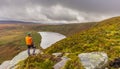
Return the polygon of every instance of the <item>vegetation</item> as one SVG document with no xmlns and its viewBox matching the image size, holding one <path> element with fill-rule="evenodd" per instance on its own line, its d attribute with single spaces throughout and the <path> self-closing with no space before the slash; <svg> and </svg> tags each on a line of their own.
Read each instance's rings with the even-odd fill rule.
<svg viewBox="0 0 120 69">
<path fill-rule="evenodd" d="M 49 54 L 49 55 L 56 52 L 69 53 L 71 54 L 67 55 L 67 58 L 68 56 L 71 60 L 70 59 L 62 69 L 84 69 L 78 57 L 78 54 L 88 52 L 97 52 L 95 51 L 103 52 L 107 53 L 109 58 L 109 62 L 114 60 L 115 58 L 119 58 L 120 56 L 120 17 L 114 17 L 116 18 L 112 18 L 98 23 L 93 25 L 92 26 L 89 30 L 84 31 L 73 35 L 54 44 L 50 47 L 44 50 L 45 54 Z M 49 64 L 48 68 L 45 67 L 42 68 L 43 69 L 49 69 L 49 68 L 52 69 L 51 65 L 52 66 L 57 62 L 54 60 L 50 60 L 49 57 L 45 58 L 46 59 L 42 61 L 41 59 L 38 63 L 38 65 L 38 66 L 37 65 L 35 62 L 41 58 L 39 56 L 38 54 L 38 56 L 31 58 L 30 57 L 24 61 L 23 60 L 22 64 L 17 64 L 22 66 L 17 67 L 19 68 L 22 67 L 22 69 L 28 67 L 34 67 L 33 69 L 37 69 L 38 68 L 35 67 L 39 67 L 38 69 L 41 69 L 41 66 L 42 65 L 47 66 L 45 65 Z M 29 60 L 28 62 L 28 59 L 35 59 L 33 58 L 38 58 L 34 60 L 34 62 L 32 62 L 33 66 L 29 66 L 32 64 L 27 64 L 27 66 L 25 66 L 26 62 L 31 63 L 29 62 L 33 60 Z M 107 66 L 110 68 L 112 68 L 109 65 Z M 44 62 L 47 60 L 49 62 Z M 64 53 L 63 55 L 65 55 Z M 41 56 L 43 56 L 42 54 Z M 112 69 L 114 69 L 113 67 Z M 42 64 L 41 63 L 44 63 Z"/>
<path fill-rule="evenodd" d="M 116 58 L 120 57 L 120 17 L 114 17 L 116 18 L 112 18 L 98 23 L 97 25 L 86 31 L 78 33 L 79 34 L 74 34 L 74 35 L 62 40 L 63 41 L 60 41 L 52 45 L 52 46 L 45 50 L 45 53 L 49 53 L 50 54 L 56 52 L 70 53 L 74 53 L 78 54 L 88 52 L 94 52 L 98 51 L 107 53 L 109 58 L 109 61 L 114 60 Z M 71 64 L 73 63 L 71 62 L 68 63 Z M 70 66 L 75 66 L 73 65 L 75 64 L 71 65 Z M 68 66 L 66 65 L 67 67 L 69 68 L 69 65 Z M 70 69 L 74 69 L 72 68 L 70 68 Z"/>
<path fill-rule="evenodd" d="M 109 58 L 109 62 L 114 60 L 115 58 L 119 58 L 120 56 L 120 17 L 117 17 L 109 19 L 98 23 L 90 24 L 84 25 L 86 24 L 78 25 L 77 24 L 71 25 L 66 25 L 54 26 L 50 25 L 48 26 L 44 25 L 40 26 L 35 26 L 29 27 L 29 30 L 31 30 L 33 34 L 36 46 L 38 43 L 39 45 L 40 40 L 37 40 L 39 35 L 38 36 L 36 32 L 41 31 L 49 31 L 58 32 L 68 36 L 68 38 L 66 38 L 54 44 L 50 47 L 44 50 L 45 54 L 34 56 L 29 57 L 25 60 L 20 62 L 17 69 L 53 69 L 53 67 L 52 66 L 59 61 L 60 61 L 60 59 L 53 56 L 51 54 L 56 52 L 69 53 L 71 54 L 67 55 L 67 58 L 68 56 L 71 60 L 70 59 L 62 69 L 84 69 L 78 57 L 78 54 L 88 52 L 97 52 L 95 51 L 103 52 L 107 53 Z M 21 40 L 18 44 L 22 46 L 23 44 L 24 46 L 24 41 Z M 9 38 L 13 38 L 12 36 Z M 107 66 L 110 68 L 112 67 Z M 83 25 L 84 27 L 84 28 L 82 27 Z M 88 27 L 88 28 L 85 27 L 89 26 Z M 82 32 L 80 32 L 81 30 L 82 30 Z M 17 43 L 15 44 L 16 46 L 17 44 Z M 84 32 L 83 30 L 82 29 L 84 29 Z M 81 33 L 76 33 L 79 32 Z M 80 28 L 81 26 L 82 28 Z M 63 55 L 65 55 L 64 53 Z M 75 26 L 77 27 L 74 27 Z M 28 32 L 28 29 L 27 30 Z M 25 32 L 24 33 L 25 35 Z M 19 44 L 20 43 L 22 44 Z"/>
<path fill-rule="evenodd" d="M 84 68 L 81 63 L 79 58 L 76 56 L 79 56 L 74 53 L 70 54 L 67 56 L 71 59 L 69 60 L 68 61 L 64 67 L 62 68 L 65 69 L 84 69 Z"/>
<path fill-rule="evenodd" d="M 3 61 L 7 60 L 11 60 L 15 55 L 24 50 L 28 48 L 27 47 L 25 44 L 25 39 L 24 41 L 27 32 L 31 32 L 33 37 L 34 42 L 38 49 L 39 47 L 40 49 L 40 40 L 41 38 L 38 32 L 43 31 L 49 31 L 61 33 L 67 35 L 65 36 L 69 36 L 75 33 L 79 32 L 83 30 L 85 30 L 89 28 L 94 25 L 95 25 L 95 23 L 91 23 L 79 24 L 73 24 L 57 25 L 49 25 L 33 24 L 22 24 L 16 23 L 18 24 L 0 24 L 0 49 L 1 53 L 0 51 L 0 65 Z M 10 54 L 7 54 L 8 53 Z"/>
<path fill-rule="evenodd" d="M 18 65 L 17 69 L 53 69 L 53 67 L 52 66 L 61 59 L 59 58 L 55 58 L 54 56 L 48 55 L 46 54 L 42 55 L 38 54 L 40 55 L 28 57 L 26 60 L 20 62 Z"/>
<path fill-rule="evenodd" d="M 0 51 L 1 49 L 0 56 L 0 63 L 3 61 L 8 60 L 13 58 L 13 56 L 14 56 L 20 52 L 28 48 L 27 47 L 25 44 L 25 40 L 24 40 L 26 35 L 26 31 L 18 31 L 13 33 L 13 32 L 12 30 L 11 34 L 8 34 L 4 35 L 1 39 L 0 37 Z M 38 33 L 33 31 L 32 33 L 33 39 L 37 48 L 40 48 L 39 43 L 40 43 L 40 39 L 41 39 L 39 34 Z M 8 53 L 10 54 L 7 54 Z"/>
<path fill-rule="evenodd" d="M 117 57 L 119 56 L 120 48 L 119 50 L 120 42 L 119 44 L 120 38 L 120 27 L 119 29 L 120 23 L 119 24 L 120 18 L 114 18 L 111 20 L 117 20 L 114 22 L 109 21 L 111 22 L 108 21 L 110 20 L 103 21 L 99 23 L 94 27 L 93 27 L 90 29 L 81 33 L 75 34 L 74 35 L 62 40 L 63 41 L 60 41 L 54 44 L 45 51 L 46 53 L 61 52 L 75 53 L 78 52 L 76 53 L 80 52 L 78 53 L 87 52 L 98 51 L 102 51 L 107 52 L 111 59 L 112 58 Z M 112 51 L 113 53 L 111 54 L 110 52 Z"/>
</svg>

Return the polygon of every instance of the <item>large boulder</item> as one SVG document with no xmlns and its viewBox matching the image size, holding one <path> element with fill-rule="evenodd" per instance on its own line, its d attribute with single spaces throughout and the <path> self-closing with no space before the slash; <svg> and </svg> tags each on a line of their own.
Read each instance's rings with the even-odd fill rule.
<svg viewBox="0 0 120 69">
<path fill-rule="evenodd" d="M 83 65 L 85 69 L 103 69 L 106 64 L 107 64 L 108 58 L 107 54 L 102 52 L 92 52 L 90 53 L 83 53 L 78 55 L 81 61 L 81 62 Z"/>
</svg>

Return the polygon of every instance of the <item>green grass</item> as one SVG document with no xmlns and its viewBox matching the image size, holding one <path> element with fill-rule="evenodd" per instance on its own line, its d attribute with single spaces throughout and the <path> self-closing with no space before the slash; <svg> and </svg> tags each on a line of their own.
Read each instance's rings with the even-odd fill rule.
<svg viewBox="0 0 120 69">
<path fill-rule="evenodd" d="M 55 56 L 47 55 L 42 55 L 38 54 L 40 55 L 28 57 L 26 60 L 20 62 L 18 65 L 17 69 L 53 69 L 53 67 L 51 67 L 55 64 L 58 59 L 58 58 L 53 57 Z"/>
<path fill-rule="evenodd" d="M 78 33 L 75 34 L 75 31 L 73 35 L 72 35 L 69 33 L 71 36 L 67 35 L 69 36 L 67 38 L 60 41 L 54 44 L 50 47 L 44 50 L 45 54 L 49 54 L 49 55 L 56 52 L 69 53 L 71 53 L 68 56 L 71 60 L 70 59 L 62 69 L 84 69 L 81 63 L 79 57 L 78 59 L 78 54 L 82 53 L 91 52 L 95 52 L 100 51 L 98 52 L 103 52 L 107 53 L 109 58 L 109 62 L 114 59 L 120 57 L 120 17 L 114 17 L 116 18 L 112 18 L 98 23 L 91 26 L 91 27 L 88 31 L 88 29 L 82 32 Z M 22 66 L 19 66 L 23 68 L 30 67 L 32 67 L 32 66 L 29 65 L 33 64 L 33 67 L 33 69 L 37 68 L 38 66 L 38 69 L 48 69 L 48 68 L 44 67 L 44 66 L 49 65 L 47 66 L 51 69 L 52 69 L 52 66 L 56 63 L 58 63 L 54 61 L 56 60 L 50 60 L 49 57 L 45 58 L 45 60 L 41 60 L 36 64 L 35 62 L 41 58 L 39 56 L 35 56 L 37 57 L 31 58 L 30 59 L 38 58 L 35 60 L 25 61 L 29 59 L 29 58 L 24 61 L 22 62 L 25 62 L 21 64 L 17 64 Z M 45 30 L 48 31 L 53 27 L 48 26 L 48 29 Z M 31 63 L 29 62 L 33 61 L 31 64 L 27 64 L 27 66 L 25 66 L 26 62 Z M 61 33 L 62 33 L 62 30 L 57 30 Z M 56 29 L 52 29 L 52 31 L 56 31 Z M 68 30 L 64 31 L 64 32 L 68 32 Z M 72 30 L 70 27 L 69 30 Z M 65 28 L 66 27 L 62 28 L 65 29 Z M 45 28 L 40 28 L 43 29 Z M 67 33 L 63 33 L 65 34 Z M 41 67 L 43 66 L 43 68 Z M 49 62 L 46 62 L 47 61 Z"/>
<path fill-rule="evenodd" d="M 116 58 L 120 57 L 120 17 L 115 17 L 117 18 L 112 18 L 98 23 L 97 25 L 86 31 L 76 34 L 74 34 L 74 35 L 62 40 L 63 41 L 60 41 L 54 44 L 50 47 L 45 50 L 45 52 L 50 54 L 53 53 L 57 52 L 70 53 L 75 53 L 77 54 L 89 52 L 97 52 L 95 51 L 103 52 L 107 53 L 109 58 L 109 61 L 114 60 Z M 71 65 L 71 66 L 75 66 L 73 65 L 75 64 Z M 69 67 L 68 65 L 67 67 Z"/>
<path fill-rule="evenodd" d="M 68 58 L 69 56 L 69 59 L 65 65 L 62 69 L 84 69 L 84 68 L 81 63 L 79 58 L 78 58 L 76 53 L 72 53 L 67 56 Z"/>
<path fill-rule="evenodd" d="M 67 56 L 72 59 L 70 60 L 69 60 L 63 68 L 64 69 L 83 69 L 83 67 L 81 63 L 79 57 L 78 59 L 78 54 L 88 52 L 94 52 L 98 51 L 107 53 L 109 58 L 109 61 L 114 59 L 118 57 L 120 57 L 120 17 L 116 17 L 97 23 L 92 23 L 80 24 L 62 25 L 38 25 L 30 26 L 30 25 L 24 30 L 22 30 L 22 33 L 16 36 L 12 36 L 8 38 L 10 38 L 20 37 L 9 42 L 9 39 L 7 43 L 7 40 L 6 43 L 2 42 L 0 43 L 2 48 L 2 44 L 15 46 L 15 51 L 20 50 L 19 52 L 25 49 L 27 49 L 26 48 L 25 44 L 24 39 L 26 32 L 32 32 L 33 39 L 37 48 L 40 48 L 39 45 L 41 37 L 40 36 L 37 32 L 42 31 L 48 31 L 57 32 L 63 34 L 67 36 L 67 38 L 60 41 L 54 44 L 50 47 L 44 50 L 45 54 L 41 55 L 33 56 L 29 57 L 25 60 L 20 62 L 18 65 L 18 69 L 53 69 L 52 66 L 56 63 L 58 62 L 56 58 L 49 54 L 51 54 L 56 52 L 69 53 L 71 54 Z M 5 37 L 7 38 L 9 37 L 8 36 Z M 0 59 L 5 60 L 1 58 L 0 58 Z M 81 33 L 76 33 L 79 32 Z"/>
</svg>

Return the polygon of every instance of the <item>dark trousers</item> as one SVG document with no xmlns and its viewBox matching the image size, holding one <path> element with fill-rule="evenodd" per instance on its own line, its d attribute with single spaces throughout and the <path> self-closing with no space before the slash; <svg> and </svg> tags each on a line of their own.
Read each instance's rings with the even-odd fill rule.
<svg viewBox="0 0 120 69">
<path fill-rule="evenodd" d="M 33 53 L 31 54 L 35 55 L 35 51 L 36 47 L 33 45 L 27 45 L 28 47 L 28 54 L 30 57 L 30 49 L 32 48 L 33 49 Z"/>
</svg>

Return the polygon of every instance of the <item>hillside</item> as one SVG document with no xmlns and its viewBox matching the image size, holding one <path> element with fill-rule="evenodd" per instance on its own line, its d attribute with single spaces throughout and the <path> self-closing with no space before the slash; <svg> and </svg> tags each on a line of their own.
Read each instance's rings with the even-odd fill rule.
<svg viewBox="0 0 120 69">
<path fill-rule="evenodd" d="M 65 39 L 52 45 L 52 46 L 45 50 L 46 53 L 63 52 L 70 53 L 73 53 L 77 55 L 81 53 L 89 52 L 93 52 L 97 51 L 106 52 L 108 54 L 109 60 L 112 60 L 116 58 L 120 57 L 120 42 L 119 44 L 120 40 L 120 17 L 116 17 L 114 18 L 113 18 L 106 20 L 103 21 L 98 23 L 95 27 L 93 27 L 90 29 L 81 33 L 76 34 Z"/>
<path fill-rule="evenodd" d="M 58 52 L 62 52 L 64 56 L 65 55 L 67 55 L 64 53 L 68 53 L 70 54 L 66 56 L 72 59 L 70 60 L 66 63 L 66 64 L 63 69 L 84 69 L 78 57 L 78 54 L 82 53 L 91 52 L 97 52 L 95 51 L 103 52 L 107 53 L 107 54 L 109 58 L 109 62 L 115 59 L 115 58 L 119 58 L 120 56 L 120 42 L 119 44 L 120 40 L 120 17 L 117 17 L 113 18 L 106 20 L 100 22 L 95 25 L 88 30 L 78 33 L 74 34 L 73 35 L 54 44 L 50 47 L 43 51 L 46 53 L 43 55 L 39 55 L 35 57 L 30 57 L 24 61 L 23 60 L 20 64 L 19 62 L 20 67 L 19 65 L 18 69 L 21 68 L 25 69 L 26 68 L 41 69 L 39 68 L 46 69 L 52 69 L 52 67 L 56 62 L 57 64 L 56 60 L 58 59 L 53 58 L 52 54 L 51 56 L 50 54 Z M 108 66 L 110 65 L 108 65 L 106 66 L 110 68 L 111 69 L 115 69 Z M 48 68 L 45 67 L 47 66 Z M 46 54 L 46 58 L 45 56 Z"/>
<path fill-rule="evenodd" d="M 40 48 L 40 38 L 41 40 L 40 34 L 36 33 L 38 32 L 43 31 L 51 31 L 61 33 L 66 35 L 69 36 L 75 33 L 79 32 L 83 30 L 85 30 L 93 26 L 94 25 L 96 24 L 94 23 L 90 23 L 80 24 L 76 24 L 60 25 L 47 25 L 35 24 L 29 23 L 31 24 L 25 24 L 21 23 L 23 24 L 19 23 L 15 24 L 16 23 L 11 24 L 7 23 L 9 24 L 5 23 L 7 24 L 0 24 L 0 33 L 1 31 L 0 36 L 1 37 L 0 40 L 0 63 L 4 62 L 3 61 L 12 59 L 15 55 L 24 50 L 28 48 L 25 46 L 24 37 L 25 37 L 27 32 L 32 32 L 33 39 L 37 48 Z M 7 54 L 8 53 L 10 54 Z"/>
<path fill-rule="evenodd" d="M 120 47 L 120 42 L 119 44 L 120 40 L 120 17 L 117 17 L 113 18 L 100 22 L 95 26 L 88 30 L 77 34 L 74 34 L 74 35 L 67 38 L 63 40 L 52 45 L 52 46 L 45 50 L 46 53 L 60 52 L 64 52 L 73 53 L 73 52 L 77 54 L 77 53 L 88 52 L 99 51 L 103 51 L 107 53 L 108 53 L 110 59 L 113 59 L 120 56 L 119 52 L 120 48 L 119 45 Z M 112 53 L 109 52 L 113 51 L 112 52 Z"/>
</svg>

